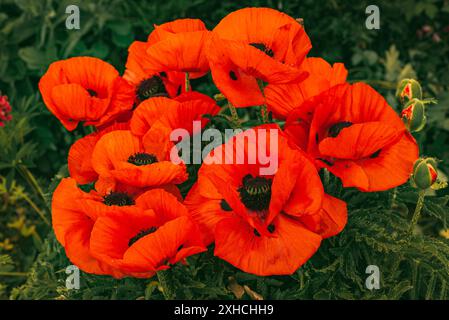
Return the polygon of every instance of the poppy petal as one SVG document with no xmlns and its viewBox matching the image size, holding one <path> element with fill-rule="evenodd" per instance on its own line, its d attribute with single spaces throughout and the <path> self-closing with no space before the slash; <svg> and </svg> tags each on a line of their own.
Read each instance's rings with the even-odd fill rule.
<svg viewBox="0 0 449 320">
<path fill-rule="evenodd" d="M 223 209 L 221 204 L 223 200 L 219 199 L 209 199 L 201 195 L 199 191 L 198 182 L 191 189 L 185 198 L 184 205 L 188 208 L 190 216 L 197 224 L 201 231 L 205 244 L 208 245 L 214 241 L 214 232 L 216 224 L 224 218 L 230 215 L 230 212 Z"/>
<path fill-rule="evenodd" d="M 191 78 L 197 78 L 209 71 L 209 64 L 204 53 L 204 48 L 205 42 L 209 35 L 207 31 L 198 31 L 194 32 L 175 34 L 148 47 L 146 51 L 148 63 L 145 66 L 145 71 L 153 71 L 157 72 L 164 71 L 168 71 L 189 72 Z"/>
<path fill-rule="evenodd" d="M 365 187 L 354 184 L 349 181 L 344 181 L 347 186 L 355 186 L 361 190 L 370 192 L 387 190 L 403 184 L 408 181 L 413 170 L 413 165 L 419 155 L 418 147 L 413 137 L 407 132 L 398 142 L 388 147 L 382 149 L 376 157 L 357 161 L 357 165 L 362 169 L 369 180 L 369 185 Z"/>
<path fill-rule="evenodd" d="M 155 29 L 149 34 L 147 41 L 150 45 L 165 39 L 171 35 L 186 32 L 205 31 L 207 29 L 204 23 L 199 19 L 192 19 L 186 18 L 188 19 L 179 19 L 158 25 L 154 25 Z"/>
<path fill-rule="evenodd" d="M 306 215 L 301 217 L 300 220 L 310 230 L 322 236 L 323 239 L 333 236 L 341 232 L 345 226 L 347 222 L 347 206 L 345 202 L 329 195 L 325 194 L 323 201 L 323 205 L 319 213 L 312 215 Z"/>
<path fill-rule="evenodd" d="M 293 109 L 301 106 L 306 100 L 323 92 L 335 85 L 346 82 L 347 72 L 343 64 L 337 63 L 332 66 L 323 59 L 319 58 L 306 58 L 299 68 L 302 70 L 308 72 L 309 76 L 303 81 L 298 83 L 284 84 L 270 84 L 265 87 L 265 94 L 268 108 L 273 111 L 278 118 L 285 119 Z"/>
<path fill-rule="evenodd" d="M 86 136 L 76 141 L 70 148 L 68 156 L 68 169 L 71 177 L 75 179 L 81 185 L 90 183 L 95 181 L 98 177 L 97 172 L 93 169 L 92 164 L 92 153 L 96 143 L 98 140 L 98 136 L 94 133 Z"/>
<path fill-rule="evenodd" d="M 321 237 L 305 228 L 298 222 L 292 219 L 279 215 L 274 222 L 275 230 L 272 237 L 260 236 L 256 235 L 253 228 L 239 218 L 230 218 L 224 219 L 217 224 L 215 231 L 215 255 L 225 260 L 243 271 L 261 276 L 276 275 L 285 275 L 292 274 L 314 254 L 320 245 Z"/>
<path fill-rule="evenodd" d="M 142 265 L 151 266 L 156 270 L 170 262 L 173 264 L 184 258 L 188 255 L 196 254 L 207 250 L 203 245 L 195 226 L 188 217 L 184 216 L 175 219 L 168 222 L 162 226 L 155 232 L 140 239 L 124 253 L 123 260 L 127 262 L 131 262 L 136 265 Z M 181 246 L 186 247 L 180 249 Z"/>
<path fill-rule="evenodd" d="M 402 136 L 404 132 L 381 122 L 366 122 L 362 124 L 354 124 L 349 127 L 342 129 L 338 136 L 325 138 L 319 144 L 319 150 L 322 155 L 343 159 L 349 159 L 354 160 L 369 157 L 371 156 L 384 147 L 398 140 Z"/>
<path fill-rule="evenodd" d="M 77 200 L 83 197 L 83 192 L 77 188 L 75 180 L 67 178 L 62 180 L 56 189 L 53 195 L 52 206 L 52 222 L 54 231 L 57 239 L 65 248 L 66 254 L 70 261 L 84 271 L 93 274 L 109 274 L 118 278 L 122 277 L 122 274 L 110 266 L 99 261 L 90 254 L 90 237 L 94 222 L 91 218 L 83 213 L 78 204 Z"/>
</svg>

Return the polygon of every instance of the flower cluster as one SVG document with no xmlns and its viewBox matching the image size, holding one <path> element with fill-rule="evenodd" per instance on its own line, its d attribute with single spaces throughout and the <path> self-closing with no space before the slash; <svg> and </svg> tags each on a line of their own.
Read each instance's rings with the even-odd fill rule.
<svg viewBox="0 0 449 320">
<path fill-rule="evenodd" d="M 94 132 L 74 142 L 67 157 L 70 177 L 62 180 L 53 195 L 52 212 L 54 232 L 70 260 L 86 272 L 121 277 L 148 277 L 205 250 L 213 242 L 215 255 L 246 272 L 258 275 L 292 274 L 317 251 L 322 240 L 338 234 L 347 222 L 346 202 L 325 193 L 318 171 L 327 170 L 341 179 L 344 187 L 354 187 L 365 192 L 382 191 L 401 185 L 409 179 L 419 152 L 415 141 L 400 118 L 379 93 L 364 83 L 346 83 L 347 71 L 342 63 L 331 65 L 322 59 L 307 56 L 312 44 L 301 23 L 286 14 L 267 8 L 245 8 L 229 14 L 212 30 L 208 30 L 202 21 L 195 19 L 181 19 L 156 26 L 145 41 L 136 41 L 131 44 L 123 76 L 110 64 L 93 57 L 77 57 L 53 63 L 38 84 L 45 104 L 68 130 L 74 130 L 80 122 L 95 127 Z M 177 186 L 188 179 L 187 163 L 172 160 L 177 141 L 170 140 L 173 130 L 183 128 L 189 135 L 197 134 L 192 125 L 197 120 L 204 129 L 210 118 L 222 111 L 214 99 L 191 89 L 190 80 L 210 74 L 215 85 L 228 101 L 227 106 L 236 115 L 236 108 L 260 107 L 264 123 L 252 128 L 257 146 L 263 142 L 278 165 L 275 172 L 263 173 L 264 162 L 260 160 L 242 162 L 229 155 L 242 154 L 244 159 L 250 159 L 255 149 L 251 142 L 240 144 L 243 131 L 212 150 L 203 161 L 195 182 L 184 200 Z M 267 131 L 276 133 L 275 140 Z"/>
<path fill-rule="evenodd" d="M 6 124 L 4 123 L 12 120 L 12 115 L 10 114 L 12 109 L 10 104 L 6 95 L 1 95 L 1 92 L 0 95 L 0 127 L 2 127 Z"/>
</svg>

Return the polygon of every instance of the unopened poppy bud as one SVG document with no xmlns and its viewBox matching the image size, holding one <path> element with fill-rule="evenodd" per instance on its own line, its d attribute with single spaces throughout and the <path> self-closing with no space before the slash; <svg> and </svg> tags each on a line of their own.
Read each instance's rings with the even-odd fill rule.
<svg viewBox="0 0 449 320">
<path fill-rule="evenodd" d="M 418 99 L 422 99 L 422 90 L 420 85 L 419 82 L 413 79 L 403 79 L 398 85 L 396 93 L 396 96 L 400 99 L 401 103 L 403 103 L 409 100 L 411 100 L 415 98 Z"/>
<path fill-rule="evenodd" d="M 416 186 L 421 189 L 426 189 L 432 186 L 437 180 L 438 175 L 436 167 L 436 163 L 435 159 L 431 158 L 420 158 L 415 162 L 413 172 L 413 181 Z"/>
<path fill-rule="evenodd" d="M 411 99 L 405 106 L 401 114 L 401 116 L 407 128 L 410 132 L 416 132 L 421 131 L 424 127 L 426 123 L 425 107 L 423 102 L 417 99 Z"/>
</svg>

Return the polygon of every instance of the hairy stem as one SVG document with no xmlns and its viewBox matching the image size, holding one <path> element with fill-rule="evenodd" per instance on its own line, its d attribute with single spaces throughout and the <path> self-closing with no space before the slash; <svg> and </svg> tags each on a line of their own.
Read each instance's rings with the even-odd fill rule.
<svg viewBox="0 0 449 320">
<path fill-rule="evenodd" d="M 422 209 L 424 204 L 425 190 L 420 190 L 418 196 L 418 201 L 412 218 L 410 226 L 409 232 L 412 233 L 420 217 Z"/>
<path fill-rule="evenodd" d="M 323 171 L 323 175 L 324 175 L 323 179 L 324 180 L 323 182 L 325 183 L 323 183 L 326 188 L 329 184 L 330 178 L 330 173 L 328 169 L 324 168 Z"/>
<path fill-rule="evenodd" d="M 264 98 L 265 102 L 261 107 L 261 115 L 263 123 L 268 123 L 269 121 L 267 108 L 265 96 L 264 91 L 265 86 L 262 80 L 258 79 L 257 82 L 260 89 Z"/>
<path fill-rule="evenodd" d="M 391 206 L 389 207 L 393 208 L 394 207 L 396 203 L 397 194 L 398 190 L 397 192 L 397 188 L 396 186 L 393 190 L 393 192 L 391 198 Z"/>
<path fill-rule="evenodd" d="M 188 92 L 191 90 L 190 79 L 189 73 L 187 71 L 185 74 L 185 91 Z"/>
<path fill-rule="evenodd" d="M 237 112 L 235 107 L 230 103 L 232 102 L 228 102 L 228 105 L 231 115 L 232 124 L 233 128 L 241 128 L 241 123 Z"/>
<path fill-rule="evenodd" d="M 263 123 L 268 123 L 269 121 L 268 113 L 267 108 L 267 107 L 265 104 L 261 106 L 261 115 Z"/>
</svg>

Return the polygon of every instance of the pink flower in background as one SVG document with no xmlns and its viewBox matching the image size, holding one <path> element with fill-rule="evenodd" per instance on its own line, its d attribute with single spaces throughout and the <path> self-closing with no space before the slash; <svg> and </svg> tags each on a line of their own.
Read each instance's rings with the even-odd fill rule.
<svg viewBox="0 0 449 320">
<path fill-rule="evenodd" d="M 10 104 L 6 95 L 0 95 L 0 127 L 3 127 L 5 124 L 5 122 L 9 121 L 12 119 L 12 115 L 10 114 L 12 109 Z"/>
</svg>

